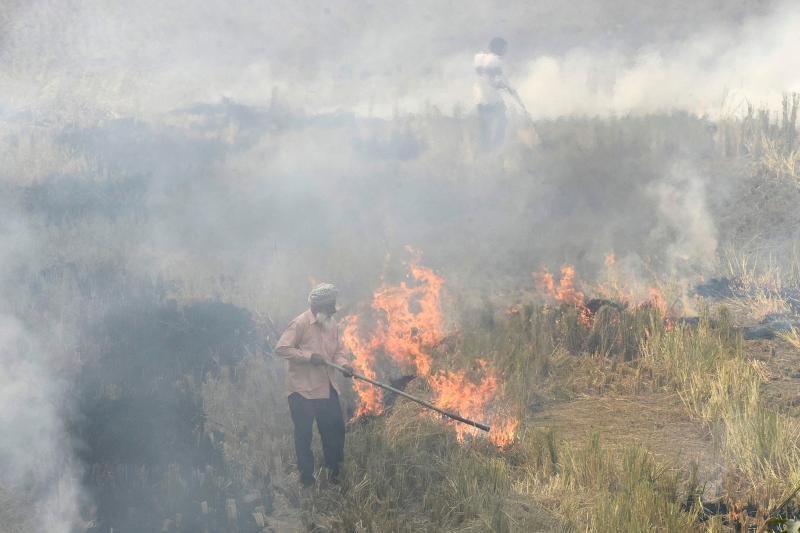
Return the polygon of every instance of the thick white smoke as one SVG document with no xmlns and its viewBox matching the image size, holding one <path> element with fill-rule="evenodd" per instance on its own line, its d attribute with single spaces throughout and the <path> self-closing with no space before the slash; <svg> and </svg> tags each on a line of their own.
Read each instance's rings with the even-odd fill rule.
<svg viewBox="0 0 800 533">
<path fill-rule="evenodd" d="M 633 55 L 608 51 L 575 49 L 560 57 L 544 56 L 531 61 L 518 89 L 537 118 L 554 118 L 567 115 L 615 115 L 633 113 L 651 113 L 681 110 L 713 116 L 743 113 L 747 103 L 776 109 L 784 92 L 800 91 L 800 9 L 796 3 L 789 3 L 769 16 L 749 19 L 742 27 L 707 30 L 688 39 L 665 46 L 646 48 Z"/>
<path fill-rule="evenodd" d="M 19 295 L 11 288 L 13 275 L 30 256 L 32 244 L 30 234 L 19 224 L 5 219 L 0 238 L 0 428 L 0 499 L 0 514 L 0 531 L 69 533 L 77 516 L 79 487 L 71 446 L 64 425 L 64 384 L 55 373 L 53 358 L 45 346 L 10 306 Z"/>
<path fill-rule="evenodd" d="M 620 6 L 588 0 L 557 9 L 511 1 L 494 10 L 479 2 L 468 2 L 456 9 L 444 3 L 412 2 L 364 4 L 344 1 L 329 10 L 311 2 L 275 2 L 267 9 L 255 0 L 112 3 L 96 0 L 73 2 L 39 0 L 7 6 L 0 16 L 0 85 L 4 89 L 0 109 L 47 110 L 49 120 L 65 114 L 72 120 L 152 115 L 199 101 L 212 103 L 224 97 L 248 104 L 264 105 L 276 88 L 296 106 L 315 112 L 335 110 L 389 116 L 398 111 L 420 112 L 434 105 L 445 114 L 472 107 L 473 57 L 496 34 L 509 40 L 507 76 L 536 118 L 654 112 L 675 109 L 714 114 L 740 111 L 744 101 L 774 105 L 781 93 L 800 89 L 800 46 L 797 35 L 800 11 L 795 2 L 780 3 L 767 16 L 709 1 L 691 7 L 651 6 L 646 2 Z M 636 22 L 621 30 L 626 15 Z"/>
<path fill-rule="evenodd" d="M 383 253 L 409 243 L 421 246 L 432 263 L 463 265 L 462 277 L 515 275 L 514 268 L 535 268 L 537 260 L 573 260 L 584 252 L 664 252 L 678 272 L 711 269 L 719 236 L 708 207 L 703 176 L 688 165 L 662 170 L 660 158 L 633 157 L 637 144 L 598 149 L 599 142 L 559 138 L 596 131 L 614 136 L 613 120 L 569 130 L 548 123 L 558 147 L 515 159 L 474 156 L 471 129 L 473 56 L 498 34 L 510 41 L 504 73 L 536 119 L 643 114 L 679 110 L 715 115 L 741 112 L 743 101 L 774 106 L 782 93 L 800 89 L 800 9 L 788 1 L 767 16 L 744 13 L 718 22 L 707 8 L 705 24 L 690 24 L 689 15 L 670 24 L 680 35 L 647 43 L 602 35 L 638 4 L 670 4 L 673 13 L 696 8 L 684 3 L 583 0 L 565 3 L 510 1 L 498 9 L 483 2 L 339 2 L 329 9 L 313 1 L 201 0 L 110 2 L 103 0 L 0 0 L 0 178 L 14 184 L 67 184 L 33 202 L 31 215 L 3 211 L 0 229 L 0 493 L 22 496 L 37 531 L 65 532 L 76 508 L 77 487 L 61 411 L 64 392 L 48 338 L 49 323 L 33 323 L 9 303 L 37 239 L 12 221 L 29 216 L 34 226 L 51 215 L 68 220 L 49 261 L 69 261 L 106 254 L 114 266 L 141 262 L 146 273 L 199 270 L 198 279 L 224 271 L 239 279 L 249 271 L 275 292 L 269 305 L 292 300 L 311 272 L 333 279 L 353 278 L 352 287 L 369 290 L 359 269 L 377 273 Z M 660 28 L 659 14 L 649 14 L 641 33 Z M 656 132 L 663 124 L 658 117 L 641 127 Z M 397 116 L 390 121 L 370 120 L 367 116 Z"/>
<path fill-rule="evenodd" d="M 671 261 L 670 270 L 678 274 L 701 273 L 710 272 L 717 263 L 717 228 L 708 208 L 706 197 L 706 184 L 701 175 L 687 164 L 676 164 L 669 175 L 663 180 L 653 184 L 650 189 L 651 194 L 655 197 L 658 208 L 658 225 L 653 229 L 652 237 L 655 242 L 668 242 L 665 256 Z"/>
</svg>

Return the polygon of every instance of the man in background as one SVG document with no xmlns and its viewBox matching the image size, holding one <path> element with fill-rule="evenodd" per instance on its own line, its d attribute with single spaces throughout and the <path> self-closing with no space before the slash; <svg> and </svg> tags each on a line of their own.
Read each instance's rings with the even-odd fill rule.
<svg viewBox="0 0 800 533">
<path fill-rule="evenodd" d="M 489 150 L 496 147 L 503 143 L 507 121 L 506 106 L 501 91 L 507 90 L 508 86 L 503 75 L 502 66 L 502 56 L 506 53 L 507 43 L 503 38 L 495 37 L 489 44 L 489 50 L 475 55 L 474 62 L 475 70 L 478 77 L 475 84 L 475 95 L 479 121 L 481 145 Z"/>
<path fill-rule="evenodd" d="M 339 333 L 337 324 L 333 317 L 336 312 L 337 289 L 333 284 L 322 283 L 313 289 L 308 298 L 309 309 L 294 319 L 289 325 L 278 341 L 275 353 L 288 361 L 288 401 L 294 428 L 294 438 L 298 467 L 302 484 L 307 487 L 314 484 L 315 461 L 311 448 L 313 425 L 315 419 L 321 439 L 325 463 L 332 481 L 337 483 L 344 455 L 345 428 L 340 405 L 334 369 L 324 364 L 326 360 L 346 368 L 346 377 L 352 377 L 352 368 L 349 364 Z"/>
</svg>

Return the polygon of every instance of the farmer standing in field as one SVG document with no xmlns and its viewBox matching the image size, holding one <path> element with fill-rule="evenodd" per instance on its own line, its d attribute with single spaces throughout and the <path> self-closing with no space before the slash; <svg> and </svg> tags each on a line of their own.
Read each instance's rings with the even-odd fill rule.
<svg viewBox="0 0 800 533">
<path fill-rule="evenodd" d="M 334 377 L 334 369 L 325 365 L 326 360 L 346 368 L 346 377 L 352 377 L 352 369 L 346 356 L 335 319 L 337 290 L 333 284 L 323 283 L 313 289 L 308 296 L 309 309 L 294 319 L 289 325 L 278 341 L 275 353 L 288 361 L 288 401 L 294 428 L 295 447 L 301 482 L 306 488 L 314 484 L 314 457 L 311 448 L 313 425 L 315 419 L 321 438 L 325 461 L 331 480 L 337 483 L 344 454 L 345 427 Z"/>
<path fill-rule="evenodd" d="M 496 37 L 490 41 L 488 50 L 475 55 L 474 64 L 477 77 L 474 88 L 479 125 L 479 134 L 481 145 L 484 149 L 491 151 L 503 145 L 505 141 L 507 124 L 508 126 L 507 108 L 504 96 L 510 97 L 518 111 L 521 111 L 525 124 L 514 127 L 517 139 L 530 148 L 540 142 L 531 116 L 517 91 L 507 81 L 503 72 L 503 58 L 507 49 L 507 43 L 502 37 Z"/>
<path fill-rule="evenodd" d="M 504 138 L 507 120 L 506 115 L 506 106 L 501 92 L 509 88 L 503 75 L 502 64 L 502 58 L 506 51 L 507 45 L 506 41 L 500 37 L 496 37 L 490 42 L 488 51 L 481 52 L 475 55 L 474 64 L 477 77 L 475 85 L 475 93 L 479 122 L 481 144 L 484 148 L 492 149 L 500 145 Z"/>
</svg>

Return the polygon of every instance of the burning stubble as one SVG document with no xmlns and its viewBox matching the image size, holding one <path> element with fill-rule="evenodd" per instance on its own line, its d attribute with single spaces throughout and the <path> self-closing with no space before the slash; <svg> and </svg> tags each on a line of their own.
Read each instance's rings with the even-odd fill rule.
<svg viewBox="0 0 800 533">
<path fill-rule="evenodd" d="M 257 2 L 140 3 L 112 6 L 103 1 L 63 2 L 4 2 L 0 11 L 0 202 L 1 419 L 9 430 L 0 440 L 3 491 L 23 498 L 19 507 L 32 530 L 66 531 L 82 496 L 77 479 L 93 486 L 105 524 L 136 523 L 128 509 L 175 524 L 183 509 L 228 516 L 237 507 L 182 493 L 169 501 L 170 513 L 117 497 L 109 487 L 133 471 L 148 473 L 139 486 L 152 504 L 153 486 L 206 488 L 221 475 L 204 467 L 223 459 L 242 466 L 243 490 L 249 499 L 259 467 L 283 475 L 280 445 L 287 419 L 262 385 L 252 387 L 272 410 L 237 396 L 237 363 L 261 370 L 266 382 L 277 383 L 281 369 L 264 362 L 259 342 L 301 310 L 310 278 L 335 280 L 352 307 L 343 330 L 357 370 L 371 379 L 408 377 L 435 404 L 491 424 L 495 445 L 512 446 L 524 425 L 523 409 L 506 410 L 504 388 L 515 376 L 504 375 L 491 352 L 468 354 L 469 361 L 451 366 L 457 328 L 442 304 L 449 297 L 466 312 L 485 302 L 484 324 L 496 324 L 495 310 L 522 294 L 577 317 L 585 331 L 597 324 L 599 308 L 657 314 L 660 328 L 695 310 L 690 289 L 701 279 L 719 275 L 719 248 L 732 242 L 767 242 L 786 257 L 797 238 L 796 197 L 791 195 L 795 121 L 748 109 L 744 101 L 774 105 L 776 95 L 797 89 L 797 10 L 789 2 L 696 2 L 610 9 L 607 2 L 572 2 L 559 7 L 521 1 L 488 11 L 479 1 L 460 6 L 341 3 L 334 9 L 284 4 L 267 11 Z M 503 70 L 535 122 L 536 144 L 529 118 L 508 102 L 508 134 L 493 152 L 482 146 L 471 90 L 475 75 L 472 59 L 498 31 L 510 42 Z M 356 381 L 356 416 L 385 413 L 387 397 Z M 768 164 L 782 175 L 752 184 L 751 164 L 770 146 L 780 148 Z M 736 222 L 742 213 L 771 211 L 776 222 L 757 226 Z M 464 448 L 482 437 L 466 427 L 452 426 Z M 184 449 L 202 443 L 202 470 Z M 409 242 L 426 254 L 403 265 Z M 199 431 L 204 405 L 213 405 L 215 416 Z M 792 309 L 784 300 L 761 315 Z M 718 279 L 716 284 L 740 292 L 743 287 Z M 776 282 L 767 296 L 787 294 Z"/>
<path fill-rule="evenodd" d="M 441 356 L 441 345 L 445 338 L 445 324 L 441 303 L 443 280 L 430 269 L 421 265 L 419 254 L 407 264 L 412 280 L 396 285 L 385 285 L 375 291 L 371 304 L 373 312 L 372 321 L 358 315 L 348 317 L 344 337 L 345 346 L 355 355 L 354 368 L 372 379 L 382 370 L 384 375 L 398 372 L 422 380 L 431 388 L 434 405 L 472 419 L 484 421 L 492 428 L 488 437 L 500 447 L 513 442 L 518 421 L 515 417 L 504 414 L 502 392 L 496 372 L 487 360 L 477 359 L 472 375 L 461 369 L 446 370 L 435 358 L 437 354 Z M 379 392 L 365 384 L 357 383 L 358 405 L 354 416 L 382 414 L 384 406 Z M 477 436 L 480 432 L 469 426 L 452 423 L 460 442 L 468 435 Z"/>
</svg>

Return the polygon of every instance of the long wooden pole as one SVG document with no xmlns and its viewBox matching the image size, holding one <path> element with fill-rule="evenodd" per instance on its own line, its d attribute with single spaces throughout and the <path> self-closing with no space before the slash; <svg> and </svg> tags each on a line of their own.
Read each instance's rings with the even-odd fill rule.
<svg viewBox="0 0 800 533">
<path fill-rule="evenodd" d="M 413 396 L 403 391 L 386 384 L 378 382 L 360 374 L 356 373 L 352 373 L 352 377 L 397 394 L 437 412 L 452 419 L 488 432 L 490 431 L 490 427 L 486 425 L 463 417 L 455 413 L 450 412 L 437 407 L 429 402 Z M 323 362 L 328 366 L 334 368 L 346 375 L 350 375 L 350 372 L 343 367 L 334 363 L 327 361 Z"/>
</svg>

